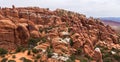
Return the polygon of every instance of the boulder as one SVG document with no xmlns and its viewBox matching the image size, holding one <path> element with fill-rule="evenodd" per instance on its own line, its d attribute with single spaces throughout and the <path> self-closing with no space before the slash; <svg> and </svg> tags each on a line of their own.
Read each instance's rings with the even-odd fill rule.
<svg viewBox="0 0 120 62">
<path fill-rule="evenodd" d="M 10 48 L 10 49 L 13 48 L 15 47 L 12 47 L 13 44 L 14 45 L 15 39 L 15 35 L 16 37 L 15 32 L 16 26 L 12 21 L 8 20 L 0 20 L 0 45 L 1 43 L 0 47 L 7 48 L 5 49 L 9 48 L 8 49 Z M 12 43 L 11 47 L 10 46 L 10 43 L 11 45 Z M 8 45 L 7 46 L 7 44 L 8 44 Z"/>
<path fill-rule="evenodd" d="M 17 31 L 16 35 L 17 37 L 20 41 L 19 40 L 20 44 L 21 46 L 23 43 L 23 45 L 27 43 L 27 42 L 30 37 L 29 31 L 28 31 L 27 27 L 21 24 L 20 23 L 17 27 L 16 31 Z"/>
</svg>

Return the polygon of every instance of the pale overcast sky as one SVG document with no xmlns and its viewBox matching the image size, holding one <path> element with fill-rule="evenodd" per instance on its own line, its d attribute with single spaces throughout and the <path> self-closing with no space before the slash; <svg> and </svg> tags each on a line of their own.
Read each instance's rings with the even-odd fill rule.
<svg viewBox="0 0 120 62">
<path fill-rule="evenodd" d="M 57 8 L 61 8 L 77 12 L 84 14 L 88 16 L 99 17 L 120 17 L 120 0 L 0 0 L 0 6 L 3 7 L 11 7 L 13 5 L 17 6 L 15 7 L 34 6 L 38 6 L 44 8 L 49 8 L 53 10 Z"/>
</svg>

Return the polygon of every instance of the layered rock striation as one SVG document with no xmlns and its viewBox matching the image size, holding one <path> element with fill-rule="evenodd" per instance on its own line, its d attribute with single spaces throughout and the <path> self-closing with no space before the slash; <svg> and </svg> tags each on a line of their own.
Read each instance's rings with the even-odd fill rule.
<svg viewBox="0 0 120 62">
<path fill-rule="evenodd" d="M 45 52 L 48 47 L 52 46 L 53 56 L 47 60 L 48 57 L 44 56 L 42 58 L 43 61 L 51 62 L 60 60 L 61 61 L 66 61 L 68 58 L 69 57 L 74 54 L 80 55 L 87 55 L 97 62 L 102 62 L 102 54 L 99 48 L 97 48 L 98 44 L 100 46 L 104 46 L 106 45 L 104 44 L 113 45 L 113 46 L 106 46 L 106 47 L 110 49 L 114 48 L 116 49 L 120 49 L 120 47 L 118 44 L 119 42 L 118 43 L 119 38 L 115 31 L 108 25 L 104 25 L 99 19 L 94 19 L 93 17 L 87 18 L 85 15 L 61 9 L 57 9 L 54 11 L 49 10 L 48 8 L 30 7 L 21 7 L 17 8 L 13 7 L 14 8 L 1 8 L 0 11 L 0 47 L 3 48 L 11 50 L 12 49 L 16 48 L 16 47 L 21 45 L 26 46 L 28 45 L 28 41 L 30 38 L 41 39 L 34 48 L 38 49 L 42 49 L 42 52 Z M 77 54 L 78 50 L 80 50 L 82 51 L 78 54 Z M 63 59 L 62 55 L 64 55 L 66 59 Z M 117 44 L 117 47 L 114 47 L 116 46 Z"/>
</svg>

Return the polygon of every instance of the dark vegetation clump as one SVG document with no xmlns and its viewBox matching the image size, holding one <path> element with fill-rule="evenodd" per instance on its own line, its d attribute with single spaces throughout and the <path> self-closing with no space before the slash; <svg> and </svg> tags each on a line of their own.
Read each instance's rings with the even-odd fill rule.
<svg viewBox="0 0 120 62">
<path fill-rule="evenodd" d="M 38 59 L 42 57 L 40 56 L 42 55 L 38 54 L 36 55 L 36 59 Z"/>
<path fill-rule="evenodd" d="M 73 44 L 74 44 L 72 39 L 70 39 L 70 45 L 72 48 Z"/>
<path fill-rule="evenodd" d="M 8 51 L 2 48 L 0 48 L 0 56 L 3 55 L 7 54 L 8 52 Z"/>
<path fill-rule="evenodd" d="M 27 49 L 26 48 L 22 46 L 18 46 L 16 49 L 16 53 L 21 52 L 23 52 Z"/>
<path fill-rule="evenodd" d="M 8 62 L 17 62 L 14 60 L 8 60 Z"/>
<path fill-rule="evenodd" d="M 47 38 L 46 37 L 42 37 L 40 38 L 30 38 L 28 41 L 28 48 L 32 48 L 31 49 L 35 47 L 36 45 L 37 47 L 37 43 L 41 41 L 43 41 L 40 43 L 43 43 L 47 41 Z"/>
<path fill-rule="evenodd" d="M 34 48 L 33 50 L 32 48 L 32 52 L 35 54 L 36 54 L 40 51 L 39 50 Z"/>
<path fill-rule="evenodd" d="M 37 38 L 30 38 L 28 41 L 28 47 L 31 48 L 32 48 L 38 44 L 36 43 L 40 41 L 40 39 L 39 38 L 35 39 Z"/>
<path fill-rule="evenodd" d="M 32 62 L 32 60 L 27 59 L 24 57 L 20 58 L 20 60 L 22 60 L 24 62 Z"/>
<path fill-rule="evenodd" d="M 110 51 L 107 47 L 101 46 L 96 46 L 99 47 L 101 50 L 103 62 L 111 62 L 115 61 L 119 62 L 120 61 L 119 57 L 120 59 L 120 50 L 112 48 Z M 111 51 L 117 52 L 115 53 L 117 54 L 112 54 Z"/>
<path fill-rule="evenodd" d="M 7 62 L 8 59 L 6 58 L 4 58 L 0 61 L 3 62 Z"/>
<path fill-rule="evenodd" d="M 46 51 L 48 59 L 49 58 L 51 58 L 53 54 L 53 51 L 51 47 L 47 47 Z"/>
</svg>

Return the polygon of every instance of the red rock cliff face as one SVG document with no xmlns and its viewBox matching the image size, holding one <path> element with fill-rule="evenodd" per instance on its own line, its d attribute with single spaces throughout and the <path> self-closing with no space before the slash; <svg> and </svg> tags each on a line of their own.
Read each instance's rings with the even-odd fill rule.
<svg viewBox="0 0 120 62">
<path fill-rule="evenodd" d="M 76 52 L 77 49 L 81 48 L 84 52 L 86 54 L 91 57 L 96 61 L 102 62 L 102 56 L 101 52 L 95 50 L 95 46 L 99 44 L 103 44 L 101 43 L 104 42 L 108 44 L 112 44 L 116 45 L 118 42 L 118 37 L 114 30 L 110 27 L 103 24 L 99 19 L 95 19 L 91 17 L 90 18 L 86 18 L 86 16 L 82 14 L 75 13 L 73 12 L 60 9 L 54 10 L 56 11 L 51 11 L 48 9 L 41 8 L 35 7 L 29 7 L 25 8 L 4 8 L 0 9 L 0 47 L 2 47 L 8 49 L 13 49 L 16 47 L 14 46 L 22 45 L 26 45 L 28 42 L 29 38 L 33 37 L 34 38 L 40 38 L 46 36 L 51 40 L 52 45 L 55 52 L 61 54 L 65 53 L 69 55 L 70 55 Z M 73 41 L 72 45 L 68 44 L 69 43 L 69 40 L 68 41 L 68 43 L 66 43 L 63 41 L 58 40 L 65 36 L 63 35 L 65 35 L 69 36 L 65 39 L 70 39 L 69 38 L 73 40 Z M 47 30 L 47 31 L 40 32 L 40 30 L 44 30 L 44 28 L 50 28 L 51 26 L 52 28 Z M 45 46 L 43 47 L 44 44 L 42 44 L 36 47 L 45 48 L 47 48 Z M 45 44 L 49 44 L 50 43 L 49 41 Z M 64 52 L 61 50 L 62 48 L 64 51 Z M 112 46 L 111 48 L 113 48 Z M 115 48 L 117 48 L 116 46 Z M 60 43 L 61 42 L 63 43 Z"/>
</svg>

